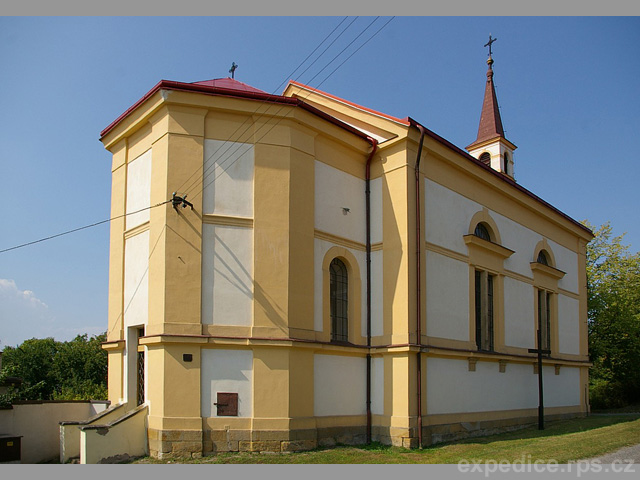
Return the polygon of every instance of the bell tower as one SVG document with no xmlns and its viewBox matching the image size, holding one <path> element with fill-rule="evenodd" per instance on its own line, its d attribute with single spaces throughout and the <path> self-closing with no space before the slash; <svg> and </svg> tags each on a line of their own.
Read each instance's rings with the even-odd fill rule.
<svg viewBox="0 0 640 480">
<path fill-rule="evenodd" d="M 493 79 L 494 73 L 492 67 L 494 61 L 492 57 L 492 45 L 497 39 L 490 36 L 489 41 L 484 47 L 489 47 L 489 57 L 487 61 L 488 67 L 484 98 L 478 132 L 476 140 L 466 148 L 470 154 L 495 170 L 514 178 L 514 167 L 513 152 L 517 147 L 505 138 L 504 131 L 499 110 Z"/>
</svg>

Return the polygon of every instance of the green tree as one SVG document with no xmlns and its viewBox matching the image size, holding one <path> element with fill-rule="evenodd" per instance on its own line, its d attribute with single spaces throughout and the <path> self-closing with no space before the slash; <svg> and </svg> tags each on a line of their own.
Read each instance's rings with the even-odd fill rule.
<svg viewBox="0 0 640 480">
<path fill-rule="evenodd" d="M 25 341 L 17 347 L 6 347 L 3 352 L 3 371 L 8 372 L 10 376 L 22 378 L 23 382 L 23 388 L 20 393 L 26 395 L 28 392 L 28 398 L 22 397 L 23 400 L 44 400 L 51 399 L 57 384 L 57 380 L 53 371 L 53 364 L 58 348 L 59 343 L 52 338 L 38 339 L 33 338 Z"/>
<path fill-rule="evenodd" d="M 590 358 L 593 364 L 591 371 L 591 403 L 594 408 L 617 407 L 640 401 L 640 254 L 629 253 L 629 247 L 622 243 L 624 235 L 614 236 L 609 222 L 597 228 L 585 222 L 583 223 L 594 232 L 595 237 L 587 247 L 588 310 Z"/>
<path fill-rule="evenodd" d="M 107 352 L 101 348 L 101 343 L 106 340 L 106 334 L 88 338 L 87 334 L 77 336 L 71 341 L 60 344 L 54 360 L 54 374 L 58 381 L 58 387 L 54 393 L 53 398 L 59 400 L 107 399 Z"/>
<path fill-rule="evenodd" d="M 9 376 L 22 378 L 23 384 L 18 390 L 10 392 L 10 398 L 14 400 L 76 400 L 107 399 L 107 353 L 101 347 L 101 343 L 106 339 L 106 334 L 90 337 L 85 334 L 67 342 L 57 342 L 52 338 L 27 340 L 17 347 L 7 347 L 3 353 L 3 362 L 0 377 Z"/>
</svg>

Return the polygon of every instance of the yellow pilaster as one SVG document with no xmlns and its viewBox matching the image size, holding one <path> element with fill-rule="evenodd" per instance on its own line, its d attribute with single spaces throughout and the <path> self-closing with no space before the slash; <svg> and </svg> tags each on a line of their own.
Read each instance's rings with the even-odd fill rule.
<svg viewBox="0 0 640 480">
<path fill-rule="evenodd" d="M 289 254 L 290 243 L 289 239 L 290 175 L 290 150 L 284 147 L 260 144 L 255 146 L 254 213 L 254 315 L 253 336 L 288 336 L 288 327 Z"/>
</svg>

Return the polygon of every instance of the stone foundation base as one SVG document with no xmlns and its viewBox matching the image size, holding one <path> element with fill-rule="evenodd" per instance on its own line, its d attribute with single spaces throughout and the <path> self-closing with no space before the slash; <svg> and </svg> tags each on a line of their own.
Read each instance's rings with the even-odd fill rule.
<svg viewBox="0 0 640 480">
<path fill-rule="evenodd" d="M 165 458 L 175 456 L 196 458 L 223 452 L 252 452 L 275 453 L 304 451 L 322 447 L 330 447 L 338 445 L 366 445 L 366 426 L 350 426 L 288 431 L 283 430 L 269 431 L 234 430 L 148 430 L 150 456 L 157 458 Z M 423 446 L 456 441 L 467 438 L 497 434 L 529 427 L 537 424 L 537 417 L 526 417 L 497 420 L 468 422 L 423 426 Z M 418 448 L 418 440 L 415 429 L 404 429 L 401 433 L 388 427 L 372 426 L 372 441 L 388 445 L 410 448 Z M 586 414 L 564 414 L 544 417 L 547 422 L 578 417 Z"/>
<path fill-rule="evenodd" d="M 149 452 L 150 456 L 156 458 L 163 458 L 175 456 L 183 457 L 188 456 L 195 458 L 202 456 L 202 442 L 203 432 L 198 430 L 157 430 L 149 428 L 148 430 Z"/>
<path fill-rule="evenodd" d="M 281 431 L 283 430 L 269 431 L 229 430 L 208 430 L 203 432 L 203 451 L 205 455 L 223 452 L 291 452 L 309 450 L 318 447 L 315 430 Z"/>
<path fill-rule="evenodd" d="M 514 418 L 488 421 L 466 422 L 439 425 L 423 426 L 423 446 L 427 446 L 439 443 L 456 441 L 469 438 L 499 434 L 534 426 L 538 424 L 538 417 L 532 417 Z M 586 416 L 586 413 L 571 413 L 573 414 L 551 415 L 545 415 L 545 422 L 550 422 Z"/>
</svg>

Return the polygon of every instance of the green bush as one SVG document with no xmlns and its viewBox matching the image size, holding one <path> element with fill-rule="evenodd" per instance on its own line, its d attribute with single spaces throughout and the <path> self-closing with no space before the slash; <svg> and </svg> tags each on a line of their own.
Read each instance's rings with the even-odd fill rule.
<svg viewBox="0 0 640 480">
<path fill-rule="evenodd" d="M 594 378 L 590 380 L 589 390 L 590 404 L 592 409 L 595 410 L 614 409 L 623 407 L 630 403 L 626 397 L 623 385 L 613 381 L 599 378 Z"/>
</svg>

